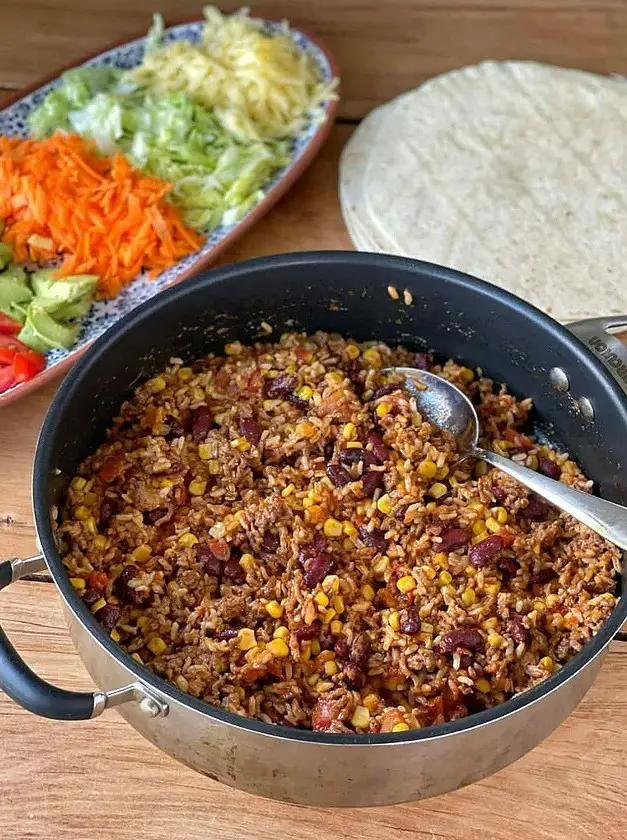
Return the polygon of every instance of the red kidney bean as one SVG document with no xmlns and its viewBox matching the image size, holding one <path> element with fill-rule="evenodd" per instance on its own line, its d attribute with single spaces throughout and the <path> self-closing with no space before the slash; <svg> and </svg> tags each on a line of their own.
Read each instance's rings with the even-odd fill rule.
<svg viewBox="0 0 627 840">
<path fill-rule="evenodd" d="M 106 605 L 96 612 L 96 617 L 106 631 L 111 632 L 119 620 L 121 615 L 121 611 L 117 606 L 111 605 Z"/>
<path fill-rule="evenodd" d="M 509 493 L 507 489 L 497 484 L 492 486 L 491 491 L 494 498 L 497 502 L 501 503 L 505 501 Z"/>
<path fill-rule="evenodd" d="M 129 586 L 129 581 L 139 576 L 140 572 L 138 568 L 132 564 L 125 566 L 117 579 L 115 583 L 115 590 L 117 595 L 124 603 L 131 604 L 140 604 L 145 597 L 135 589 Z"/>
<path fill-rule="evenodd" d="M 335 641 L 334 648 L 335 653 L 337 658 L 345 660 L 349 660 L 351 649 L 348 643 L 345 638 L 341 637 Z"/>
<path fill-rule="evenodd" d="M 97 602 L 101 598 L 101 593 L 92 588 L 88 588 L 83 591 L 81 597 L 83 601 L 87 606 L 91 606 Z"/>
<path fill-rule="evenodd" d="M 117 513 L 119 506 L 117 500 L 105 497 L 101 505 L 99 520 L 101 524 L 107 524 L 115 513 Z"/>
<path fill-rule="evenodd" d="M 213 418 L 210 409 L 205 405 L 201 405 L 191 411 L 190 416 L 191 430 L 191 434 L 194 441 L 199 442 L 205 439 L 213 424 Z"/>
<path fill-rule="evenodd" d="M 355 664 L 363 666 L 370 654 L 371 646 L 369 639 L 365 634 L 357 634 L 353 640 L 350 653 L 350 661 Z"/>
<path fill-rule="evenodd" d="M 261 543 L 261 555 L 263 556 L 274 555 L 280 547 L 280 539 L 278 535 L 271 532 L 266 532 Z"/>
<path fill-rule="evenodd" d="M 293 631 L 295 636 L 298 641 L 308 641 L 317 637 L 320 629 L 316 621 L 309 625 L 302 624 L 295 627 Z"/>
<path fill-rule="evenodd" d="M 327 475 L 335 487 L 342 487 L 353 481 L 351 475 L 338 463 L 332 462 L 328 464 L 326 469 Z"/>
<path fill-rule="evenodd" d="M 401 632 L 410 635 L 416 635 L 420 630 L 421 622 L 417 608 L 410 607 L 405 612 L 405 617 L 401 620 L 400 627 Z"/>
<path fill-rule="evenodd" d="M 437 546 L 438 551 L 445 553 L 450 552 L 465 545 L 470 541 L 471 535 L 469 529 L 459 528 L 450 528 L 440 535 L 441 541 Z"/>
<path fill-rule="evenodd" d="M 168 515 L 169 511 L 168 507 L 160 507 L 149 511 L 144 511 L 143 516 L 144 524 L 151 525 L 155 525 L 160 520 L 164 519 Z M 174 515 L 174 510 L 172 507 L 172 514 L 170 518 Z"/>
<path fill-rule="evenodd" d="M 504 578 L 512 578 L 516 576 L 519 566 L 517 562 L 511 557 L 504 556 L 498 559 L 498 566 L 502 571 Z"/>
<path fill-rule="evenodd" d="M 494 556 L 504 549 L 503 539 L 497 534 L 496 534 L 487 537 L 483 540 L 470 548 L 468 555 L 470 564 L 476 568 L 483 568 L 489 565 Z"/>
<path fill-rule="evenodd" d="M 522 643 L 526 644 L 529 638 L 530 633 L 523 623 L 521 618 L 515 614 L 507 624 L 506 631 L 518 645 Z"/>
<path fill-rule="evenodd" d="M 460 668 L 464 669 L 468 669 L 473 663 L 473 657 L 468 654 L 464 653 L 460 655 Z"/>
<path fill-rule="evenodd" d="M 350 466 L 360 462 L 363 458 L 364 450 L 356 448 L 344 448 L 338 454 L 338 458 L 342 465 L 346 466 Z"/>
<path fill-rule="evenodd" d="M 209 575 L 220 578 L 222 574 L 222 560 L 214 554 L 208 545 L 199 543 L 195 547 L 195 552 L 196 560 L 202 565 L 205 572 Z"/>
<path fill-rule="evenodd" d="M 556 463 L 547 457 L 539 457 L 538 462 L 538 467 L 539 471 L 548 477 L 559 481 L 561 474 L 561 467 Z"/>
<path fill-rule="evenodd" d="M 384 536 L 384 532 L 378 529 L 374 529 L 370 532 L 365 526 L 361 526 L 358 531 L 360 538 L 365 545 L 369 547 L 374 548 L 381 552 L 386 552 L 388 543 Z"/>
<path fill-rule="evenodd" d="M 543 520 L 549 512 L 550 508 L 549 504 L 538 496 L 532 493 L 529 497 L 527 506 L 519 511 L 520 516 L 533 521 Z"/>
<path fill-rule="evenodd" d="M 246 574 L 239 563 L 239 556 L 232 556 L 224 564 L 222 573 L 223 577 L 235 583 L 241 583 L 245 581 Z"/>
<path fill-rule="evenodd" d="M 331 701 L 324 698 L 318 698 L 312 711 L 312 727 L 313 731 L 327 731 L 333 724 L 336 720 L 335 711 L 335 704 Z"/>
<path fill-rule="evenodd" d="M 216 638 L 220 641 L 229 641 L 237 638 L 239 631 L 235 628 L 227 628 L 219 633 Z"/>
<path fill-rule="evenodd" d="M 292 393 L 286 398 L 289 403 L 302 410 L 308 409 L 309 404 L 307 401 L 300 398 L 294 393 Z"/>
<path fill-rule="evenodd" d="M 240 432 L 251 445 L 257 445 L 260 440 L 262 432 L 261 426 L 253 420 L 240 420 Z"/>
<path fill-rule="evenodd" d="M 421 370 L 427 370 L 433 363 L 433 359 L 432 355 L 424 352 L 420 352 L 415 354 L 413 364 L 414 368 Z"/>
<path fill-rule="evenodd" d="M 366 676 L 362 667 L 357 664 L 348 662 L 345 666 L 343 672 L 345 681 L 349 687 L 355 690 L 362 689 L 366 681 Z"/>
<path fill-rule="evenodd" d="M 369 468 L 376 465 L 380 465 L 375 453 L 368 450 L 361 450 L 362 455 L 361 459 L 365 468 Z"/>
<path fill-rule="evenodd" d="M 170 415 L 165 418 L 165 422 L 169 427 L 169 431 L 164 435 L 165 441 L 170 441 L 185 435 L 185 430 L 184 425 L 176 418 Z"/>
<path fill-rule="evenodd" d="M 374 401 L 382 397 L 390 394 L 400 390 L 402 386 L 398 383 L 393 384 L 387 384 L 377 389 L 373 394 L 371 399 Z"/>
<path fill-rule="evenodd" d="M 267 397 L 271 399 L 285 399 L 291 397 L 299 385 L 299 377 L 294 374 L 283 373 L 272 379 L 266 380 L 264 390 Z"/>
<path fill-rule="evenodd" d="M 483 645 L 483 638 L 477 629 L 467 628 L 457 629 L 450 631 L 442 635 L 440 643 L 440 649 L 445 653 L 450 653 L 455 651 L 459 648 L 466 648 L 472 651 L 476 650 Z"/>
<path fill-rule="evenodd" d="M 369 471 L 362 476 L 362 491 L 364 496 L 372 497 L 377 489 L 380 487 L 383 482 L 383 473 L 376 471 Z"/>
<path fill-rule="evenodd" d="M 389 451 L 383 440 L 382 436 L 376 432 L 370 432 L 367 437 L 367 443 L 372 446 L 372 452 L 380 464 L 386 461 L 389 457 Z"/>
<path fill-rule="evenodd" d="M 325 576 L 330 573 L 333 566 L 333 561 L 329 554 L 324 553 L 320 553 L 307 560 L 305 565 L 304 582 L 308 588 L 313 589 L 317 584 L 321 583 Z"/>
<path fill-rule="evenodd" d="M 543 585 L 551 581 L 557 577 L 557 572 L 553 568 L 545 567 L 531 574 L 530 578 L 531 584 Z"/>
</svg>

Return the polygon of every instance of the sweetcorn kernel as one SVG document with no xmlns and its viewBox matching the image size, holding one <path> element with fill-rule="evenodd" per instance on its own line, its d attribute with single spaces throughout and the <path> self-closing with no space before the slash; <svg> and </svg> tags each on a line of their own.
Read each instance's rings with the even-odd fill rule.
<svg viewBox="0 0 627 840">
<path fill-rule="evenodd" d="M 392 507 L 392 500 L 388 494 L 384 494 L 378 499 L 377 503 L 377 507 L 380 512 L 387 515 L 391 513 Z"/>
<path fill-rule="evenodd" d="M 416 587 L 416 581 L 411 575 L 407 575 L 402 577 L 398 580 L 396 585 L 399 590 L 405 594 L 415 589 Z"/>
<path fill-rule="evenodd" d="M 184 381 L 189 381 L 193 376 L 193 370 L 189 367 L 181 367 L 177 373 L 178 378 Z"/>
<path fill-rule="evenodd" d="M 206 489 L 207 483 L 205 480 L 199 479 L 194 479 L 188 484 L 188 489 L 190 494 L 195 496 L 199 496 L 203 495 Z"/>
<path fill-rule="evenodd" d="M 555 664 L 553 660 L 549 655 L 544 657 L 539 660 L 539 665 L 550 673 L 552 673 L 555 667 Z"/>
<path fill-rule="evenodd" d="M 326 514 L 325 510 L 322 506 L 318 505 L 312 505 L 311 507 L 307 508 L 305 512 L 305 516 L 308 522 L 312 524 L 319 524 L 323 522 L 325 518 Z"/>
<path fill-rule="evenodd" d="M 269 642 L 266 646 L 266 650 L 270 652 L 274 657 L 281 658 L 286 658 L 289 654 L 289 647 L 283 639 L 277 638 Z"/>
<path fill-rule="evenodd" d="M 494 582 L 496 583 L 489 584 L 485 586 L 485 591 L 492 595 L 496 595 L 499 593 L 501 586 L 500 582 Z"/>
<path fill-rule="evenodd" d="M 371 713 L 376 710 L 380 699 L 378 695 L 372 692 L 363 698 L 362 703 Z"/>
<path fill-rule="evenodd" d="M 282 498 L 286 498 L 290 496 L 295 490 L 296 489 L 294 484 L 290 482 L 281 492 L 281 496 Z"/>
<path fill-rule="evenodd" d="M 401 732 L 408 731 L 410 727 L 409 726 L 406 722 L 402 722 L 395 724 L 392 728 L 392 732 L 396 733 L 397 732 Z"/>
<path fill-rule="evenodd" d="M 322 582 L 322 588 L 331 592 L 336 593 L 339 591 L 339 579 L 338 575 L 326 575 Z"/>
<path fill-rule="evenodd" d="M 436 481 L 429 489 L 429 495 L 436 499 L 443 497 L 447 492 L 447 487 L 442 483 Z"/>
<path fill-rule="evenodd" d="M 81 490 L 85 487 L 87 483 L 86 479 L 80 476 L 75 476 L 71 482 L 71 487 L 76 490 Z"/>
<path fill-rule="evenodd" d="M 337 520 L 333 518 L 328 518 L 324 523 L 323 529 L 325 536 L 332 538 L 333 537 L 338 537 L 342 535 L 343 529 L 342 523 Z"/>
<path fill-rule="evenodd" d="M 121 636 L 119 632 L 114 628 L 110 633 L 110 637 L 114 642 L 119 643 L 121 640 Z"/>
<path fill-rule="evenodd" d="M 373 571 L 376 576 L 382 576 L 389 567 L 389 558 L 384 555 L 380 559 L 373 567 Z"/>
<path fill-rule="evenodd" d="M 479 678 L 474 682 L 475 687 L 479 692 L 484 693 L 489 693 L 491 688 L 490 682 L 484 678 Z"/>
<path fill-rule="evenodd" d="M 421 566 L 421 570 L 427 579 L 434 580 L 437 574 L 436 570 L 430 566 L 426 565 Z"/>
<path fill-rule="evenodd" d="M 485 521 L 481 519 L 477 519 L 472 526 L 472 531 L 474 535 L 480 535 L 486 532 L 487 529 Z"/>
<path fill-rule="evenodd" d="M 357 532 L 357 528 L 353 524 L 352 522 L 348 521 L 344 521 L 342 524 L 342 530 L 345 535 L 351 537 L 356 536 Z"/>
<path fill-rule="evenodd" d="M 154 393 L 158 393 L 162 391 L 166 388 L 166 383 L 162 376 L 158 376 L 148 381 L 147 385 L 150 390 Z"/>
<path fill-rule="evenodd" d="M 498 523 L 503 524 L 507 523 L 508 517 L 508 512 L 504 507 L 500 506 L 493 509 L 492 512 Z"/>
<path fill-rule="evenodd" d="M 388 616 L 388 623 L 391 628 L 397 632 L 400 628 L 400 615 L 398 611 L 392 611 Z"/>
<path fill-rule="evenodd" d="M 316 432 L 316 428 L 312 424 L 307 421 L 303 421 L 296 424 L 295 433 L 298 438 L 309 438 L 313 436 Z"/>
<path fill-rule="evenodd" d="M 338 664 L 334 661 L 328 661 L 324 663 L 324 670 L 326 675 L 329 676 L 335 675 L 338 671 Z"/>
<path fill-rule="evenodd" d="M 436 474 L 436 478 L 440 480 L 445 478 L 449 475 L 450 469 L 445 463 L 442 467 L 438 468 Z"/>
<path fill-rule="evenodd" d="M 198 447 L 198 455 L 201 460 L 208 460 L 211 458 L 212 450 L 211 446 L 205 443 L 201 443 Z"/>
<path fill-rule="evenodd" d="M 253 555 L 246 553 L 242 555 L 239 561 L 239 566 L 247 572 L 252 571 L 256 565 L 256 561 Z"/>
<path fill-rule="evenodd" d="M 476 477 L 481 477 L 486 475 L 488 471 L 488 466 L 484 461 L 480 461 L 475 464 L 474 472 Z"/>
<path fill-rule="evenodd" d="M 333 608 L 338 615 L 344 612 L 345 607 L 343 599 L 341 595 L 335 595 L 332 600 L 332 604 Z"/>
<path fill-rule="evenodd" d="M 390 412 L 391 408 L 390 404 L 384 401 L 378 404 L 376 408 L 376 413 L 378 417 L 382 418 L 386 416 Z"/>
<path fill-rule="evenodd" d="M 257 643 L 256 640 L 254 631 L 249 628 L 241 628 L 238 633 L 238 646 L 240 650 L 247 651 L 255 647 Z"/>
<path fill-rule="evenodd" d="M 230 443 L 231 448 L 236 449 L 242 452 L 248 451 L 251 447 L 250 443 L 245 437 L 241 436 L 236 439 L 232 440 Z"/>
<path fill-rule="evenodd" d="M 381 358 L 379 351 L 374 348 L 369 348 L 363 352 L 362 357 L 364 362 L 369 365 L 376 368 L 380 367 L 382 363 Z"/>
<path fill-rule="evenodd" d="M 488 643 L 491 647 L 500 648 L 505 644 L 505 640 L 503 636 L 496 632 L 490 632 L 487 639 Z"/>
<path fill-rule="evenodd" d="M 281 617 L 283 613 L 283 607 L 275 600 L 269 602 L 265 605 L 265 609 L 270 616 L 277 619 Z"/>
<path fill-rule="evenodd" d="M 302 400 L 307 402 L 312 399 L 313 393 L 313 389 L 308 385 L 302 385 L 297 391 L 297 396 Z"/>
<path fill-rule="evenodd" d="M 355 360 L 360 356 L 360 352 L 357 346 L 353 344 L 349 344 L 346 348 L 346 352 L 350 360 Z"/>
<path fill-rule="evenodd" d="M 107 546 L 107 537 L 101 534 L 97 534 L 94 539 L 94 545 L 96 548 L 103 549 Z"/>
<path fill-rule="evenodd" d="M 333 608 L 328 608 L 322 615 L 322 623 L 327 626 L 336 615 L 336 611 Z"/>
<path fill-rule="evenodd" d="M 311 642 L 311 651 L 313 655 L 317 655 L 320 653 L 321 649 L 320 643 L 319 639 L 313 639 Z"/>
<path fill-rule="evenodd" d="M 233 341 L 235 342 L 225 344 L 224 351 L 226 355 L 239 355 L 242 351 L 242 344 L 238 341 Z"/>
<path fill-rule="evenodd" d="M 81 521 L 85 521 L 90 518 L 91 514 L 90 510 L 82 505 L 75 508 L 74 513 L 75 518 Z"/>
<path fill-rule="evenodd" d="M 440 574 L 438 578 L 440 584 L 444 586 L 450 584 L 452 581 L 452 576 L 449 571 L 443 570 Z"/>
<path fill-rule="evenodd" d="M 289 629 L 285 626 L 282 625 L 277 627 L 273 633 L 273 639 L 282 639 L 286 641 L 290 638 L 290 633 Z"/>
<path fill-rule="evenodd" d="M 134 549 L 132 553 L 133 558 L 139 563 L 143 563 L 148 560 L 152 553 L 152 549 L 148 544 L 143 544 Z"/>
<path fill-rule="evenodd" d="M 472 606 L 476 601 L 476 592 L 472 589 L 465 589 L 461 596 L 462 601 L 466 607 Z"/>
<path fill-rule="evenodd" d="M 327 595 L 323 592 L 318 592 L 314 597 L 314 601 L 319 605 L 323 607 L 327 607 L 329 603 L 329 599 Z"/>
<path fill-rule="evenodd" d="M 357 706 L 351 718 L 351 724 L 356 728 L 364 729 L 369 726 L 370 718 L 370 711 L 364 706 Z"/>
<path fill-rule="evenodd" d="M 364 598 L 368 601 L 374 600 L 375 596 L 375 590 L 370 584 L 366 584 L 361 588 L 361 592 Z"/>
<path fill-rule="evenodd" d="M 357 431 L 355 424 L 351 422 L 347 422 L 344 426 L 342 430 L 342 435 L 345 441 L 350 441 L 354 440 L 356 435 Z"/>
<path fill-rule="evenodd" d="M 434 564 L 441 568 L 445 569 L 449 569 L 449 563 L 447 555 L 442 552 L 438 552 L 433 556 L 433 560 Z"/>
<path fill-rule="evenodd" d="M 194 545 L 198 542 L 198 538 L 193 534 L 189 532 L 187 532 L 180 536 L 178 541 L 181 545 L 185 546 L 190 547 Z"/>
<path fill-rule="evenodd" d="M 157 636 L 148 641 L 147 644 L 148 649 L 156 656 L 160 655 L 167 649 L 167 645 L 161 637 Z"/>
<path fill-rule="evenodd" d="M 421 477 L 428 479 L 435 478 L 437 471 L 437 465 L 433 461 L 429 460 L 424 460 L 419 464 L 418 468 L 418 472 Z"/>
<path fill-rule="evenodd" d="M 474 380 L 475 375 L 473 371 L 469 368 L 462 368 L 460 371 L 460 377 L 464 382 L 468 383 Z"/>
<path fill-rule="evenodd" d="M 487 529 L 493 533 L 499 533 L 501 529 L 501 524 L 493 517 L 491 516 L 486 519 L 486 525 Z"/>
<path fill-rule="evenodd" d="M 338 635 L 342 632 L 343 628 L 343 622 L 338 619 L 333 619 L 330 623 L 330 628 L 333 635 Z"/>
<path fill-rule="evenodd" d="M 498 618 L 492 616 L 491 618 L 484 620 L 481 625 L 482 629 L 487 630 L 493 630 L 498 624 Z"/>
<path fill-rule="evenodd" d="M 77 590 L 84 590 L 86 587 L 86 583 L 84 579 L 79 577 L 73 577 L 69 578 L 71 585 Z"/>
<path fill-rule="evenodd" d="M 104 598 L 100 598 L 91 606 L 91 610 L 94 614 L 104 607 L 106 606 L 106 601 Z"/>
</svg>

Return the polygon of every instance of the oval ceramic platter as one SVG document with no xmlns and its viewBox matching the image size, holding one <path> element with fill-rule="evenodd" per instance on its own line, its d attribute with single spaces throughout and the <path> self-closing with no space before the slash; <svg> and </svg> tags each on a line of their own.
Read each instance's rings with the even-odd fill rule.
<svg viewBox="0 0 627 840">
<path fill-rule="evenodd" d="M 338 101 L 330 100 L 324 104 L 324 118 L 310 123 L 303 134 L 292 142 L 290 163 L 278 172 L 266 186 L 264 198 L 237 223 L 218 227 L 211 232 L 200 250 L 181 260 L 152 280 L 142 277 L 136 278 L 113 299 L 94 301 L 89 313 L 82 319 L 77 342 L 68 350 L 54 350 L 46 354 L 46 368 L 34 377 L 0 394 L 0 406 L 19 398 L 62 373 L 66 372 L 91 343 L 117 321 L 137 306 L 169 286 L 182 281 L 210 264 L 228 247 L 266 213 L 293 184 L 309 165 L 328 137 L 335 115 Z M 61 73 L 71 68 L 65 67 L 58 73 L 31 89 L 0 111 L 0 135 L 28 137 L 28 117 L 41 103 L 47 93 L 59 85 Z M 142 62 L 145 36 L 113 47 L 74 66 L 113 66 L 123 69 L 135 67 Z M 317 39 L 301 30 L 290 29 L 290 35 L 301 49 L 311 56 L 326 82 L 338 77 L 338 68 L 332 55 Z M 204 21 L 192 21 L 169 27 L 165 33 L 165 43 L 177 40 L 199 41 Z M 263 19 L 263 29 L 273 33 L 281 26 L 281 22 Z"/>
</svg>

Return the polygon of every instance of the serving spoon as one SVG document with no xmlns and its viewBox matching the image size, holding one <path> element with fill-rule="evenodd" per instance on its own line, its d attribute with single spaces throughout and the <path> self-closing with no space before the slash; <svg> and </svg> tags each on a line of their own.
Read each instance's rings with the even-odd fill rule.
<svg viewBox="0 0 627 840">
<path fill-rule="evenodd" d="M 496 453 L 479 447 L 479 420 L 473 404 L 462 391 L 446 379 L 426 371 L 405 367 L 386 368 L 383 372 L 402 376 L 404 389 L 415 399 L 418 410 L 432 424 L 451 433 L 456 439 L 460 453 L 481 460 L 511 476 L 561 510 L 567 513 L 622 549 L 627 551 L 627 508 L 568 486 Z"/>
</svg>

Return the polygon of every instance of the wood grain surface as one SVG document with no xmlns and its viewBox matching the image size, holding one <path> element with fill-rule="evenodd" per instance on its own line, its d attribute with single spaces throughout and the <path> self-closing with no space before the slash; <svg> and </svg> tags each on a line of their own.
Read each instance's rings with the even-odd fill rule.
<svg viewBox="0 0 627 840">
<path fill-rule="evenodd" d="M 270 17 L 286 17 L 318 34 L 335 53 L 341 67 L 343 83 L 342 117 L 360 118 L 375 105 L 415 85 L 431 75 L 488 58 L 519 58 L 550 62 L 606 73 L 627 72 L 627 3 L 621 0 L 420 0 L 267 0 L 249 3 L 227 0 L 218 5 L 229 10 L 245 5 Z M 131 4 L 116 0 L 0 0 L 0 33 L 4 33 L 0 54 L 0 87 L 18 88 L 30 85 L 57 67 L 78 60 L 112 42 L 136 36 L 148 28 L 153 10 L 160 9 L 170 21 L 198 15 L 200 0 L 135 0 Z"/>
<path fill-rule="evenodd" d="M 287 840 L 414 840 L 619 840 L 627 836 L 627 799 L 623 791 L 627 756 L 627 657 L 617 644 L 605 660 L 598 682 L 572 716 L 544 743 L 514 765 L 478 785 L 427 802 L 390 808 L 336 811 L 283 805 L 240 793 L 204 779 L 156 750 L 111 711 L 95 722 L 64 724 L 33 717 L 0 694 L 0 840 L 128 840 L 146 836 L 154 840 L 265 840 L 272 837 Z M 332 0 L 271 0 L 252 7 L 271 16 L 286 16 L 318 33 L 337 54 L 343 73 L 343 118 L 361 118 L 372 106 L 440 71 L 488 57 L 531 58 L 607 72 L 627 72 L 627 2 L 623 0 L 441 0 Z M 170 20 L 196 14 L 200 2 L 162 0 L 0 0 L 0 107 L 9 94 L 66 63 L 146 28 L 152 11 L 159 6 Z M 293 191 L 224 258 L 224 262 L 289 250 L 351 247 L 341 219 L 336 191 L 337 155 L 353 128 L 339 124 L 325 150 Z M 20 582 L 0 594 L 0 621 L 31 666 L 44 677 L 64 687 L 86 690 L 92 686 L 65 631 L 56 589 L 50 582 Z M 24 557 L 36 551 L 30 499 L 30 475 L 37 432 L 55 389 L 53 384 L 0 412 L 0 555 Z"/>
</svg>

